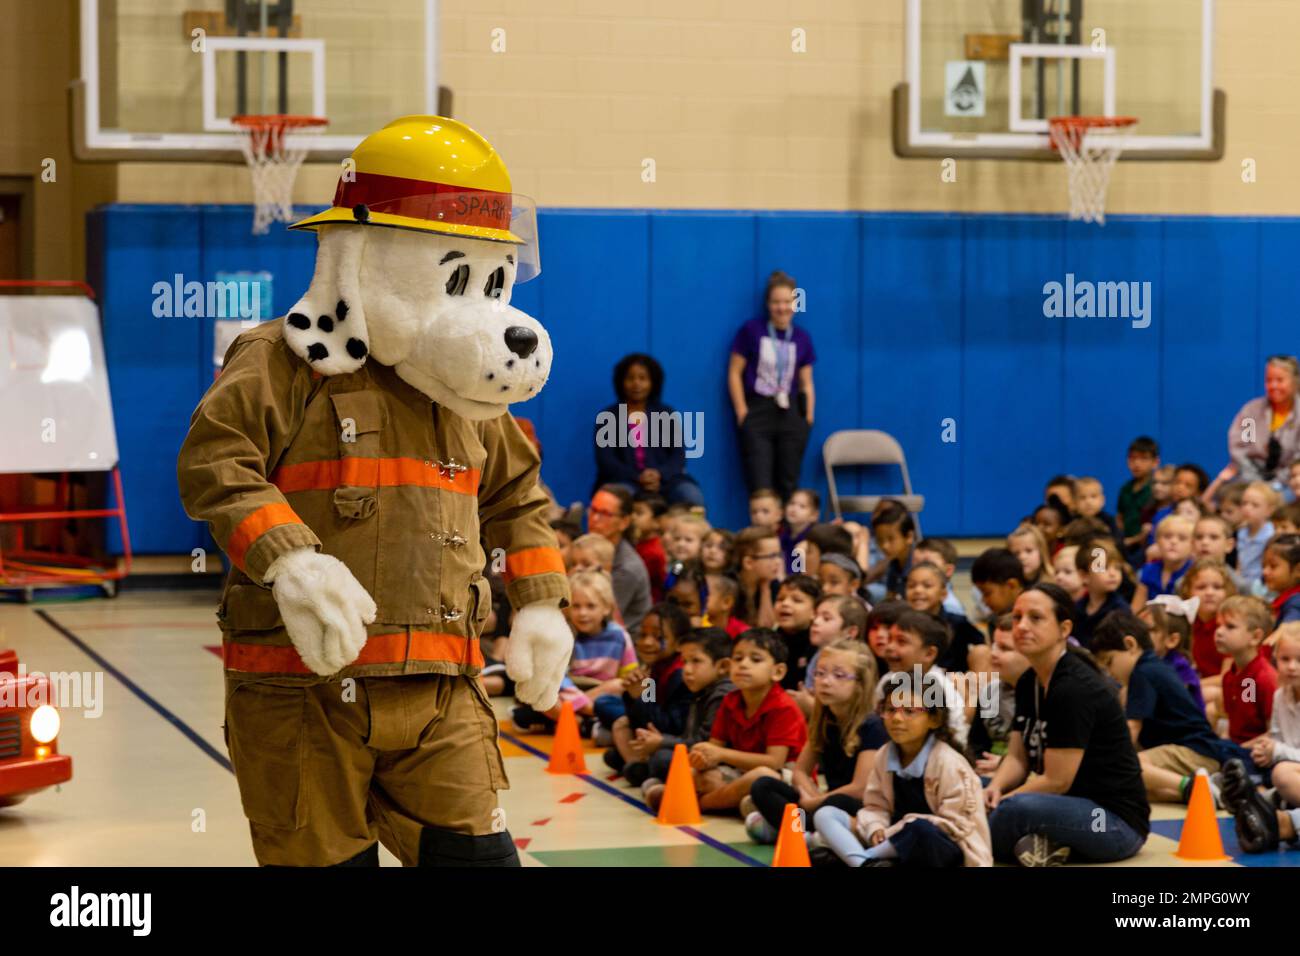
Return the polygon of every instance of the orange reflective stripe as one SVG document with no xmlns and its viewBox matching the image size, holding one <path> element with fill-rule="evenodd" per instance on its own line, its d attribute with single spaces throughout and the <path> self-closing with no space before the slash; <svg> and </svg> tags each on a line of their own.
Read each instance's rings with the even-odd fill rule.
<svg viewBox="0 0 1300 956">
<path fill-rule="evenodd" d="M 563 558 L 558 549 L 550 547 L 534 547 L 507 554 L 505 576 L 507 581 L 520 577 L 548 573 L 566 574 Z"/>
<path fill-rule="evenodd" d="M 350 458 L 310 462 L 279 466 L 270 480 L 283 492 L 331 489 L 342 485 L 388 487 L 409 485 L 434 488 L 472 496 L 477 495 L 480 473 L 476 468 L 451 474 L 445 473 L 434 464 L 411 458 Z"/>
<path fill-rule="evenodd" d="M 304 524 L 289 505 L 284 503 L 274 503 L 258 508 L 242 520 L 232 534 L 227 544 L 227 553 L 233 563 L 243 571 L 247 552 L 260 536 L 276 526 L 287 524 Z"/>
<path fill-rule="evenodd" d="M 409 658 L 407 651 L 407 636 L 405 632 L 371 635 L 357 658 L 349 666 L 396 663 L 411 661 L 442 661 L 459 664 L 466 663 L 481 667 L 485 663 L 479 644 L 462 636 L 424 631 L 411 631 Z M 227 669 L 244 672 L 310 674 L 294 647 L 243 643 L 227 641 L 223 643 L 223 662 Z"/>
</svg>

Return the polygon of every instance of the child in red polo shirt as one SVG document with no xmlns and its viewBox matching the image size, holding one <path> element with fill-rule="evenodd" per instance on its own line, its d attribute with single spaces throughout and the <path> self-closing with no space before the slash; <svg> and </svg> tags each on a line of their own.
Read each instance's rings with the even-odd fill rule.
<svg viewBox="0 0 1300 956">
<path fill-rule="evenodd" d="M 1235 596 L 1224 601 L 1220 609 L 1216 645 L 1219 652 L 1232 659 L 1232 665 L 1223 676 L 1224 708 L 1228 716 L 1230 740 L 1243 745 L 1268 732 L 1273 701 L 1277 686 L 1277 672 L 1260 652 L 1262 643 L 1272 628 L 1273 619 L 1270 607 L 1261 599 L 1249 596 Z"/>
<path fill-rule="evenodd" d="M 774 630 L 754 628 L 741 635 L 734 643 L 729 676 L 736 686 L 723 700 L 707 741 L 693 745 L 689 755 L 702 810 L 723 811 L 736 809 L 765 768 L 779 772 L 803 747 L 807 738 L 806 722 L 801 710 L 779 685 L 787 670 L 788 650 Z"/>
</svg>

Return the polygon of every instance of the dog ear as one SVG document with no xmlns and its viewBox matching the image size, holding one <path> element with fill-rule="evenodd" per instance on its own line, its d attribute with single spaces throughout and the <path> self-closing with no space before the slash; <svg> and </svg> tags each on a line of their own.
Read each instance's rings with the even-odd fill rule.
<svg viewBox="0 0 1300 956">
<path fill-rule="evenodd" d="M 310 365 L 313 370 L 327 376 L 352 373 L 360 369 L 367 359 L 370 345 L 363 303 L 359 294 L 358 272 L 369 228 L 357 225 L 326 225 L 319 230 L 315 273 L 308 290 L 285 317 L 284 337 L 291 350 Z"/>
</svg>

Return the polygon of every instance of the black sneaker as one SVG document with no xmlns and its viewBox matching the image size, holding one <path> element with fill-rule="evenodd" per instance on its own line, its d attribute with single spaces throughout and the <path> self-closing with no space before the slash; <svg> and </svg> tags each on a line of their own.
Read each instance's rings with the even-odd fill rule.
<svg viewBox="0 0 1300 956">
<path fill-rule="evenodd" d="M 817 846 L 809 851 L 810 863 L 813 868 L 828 868 L 845 867 L 844 862 L 827 846 Z"/>
<path fill-rule="evenodd" d="M 1071 849 L 1067 846 L 1057 844 L 1041 834 L 1028 834 L 1018 840 L 1013 849 L 1013 854 L 1021 865 L 1027 867 L 1050 867 L 1066 865 Z"/>
<path fill-rule="evenodd" d="M 1267 852 L 1277 849 L 1280 839 L 1277 812 L 1272 803 L 1256 790 L 1250 779 L 1249 773 L 1243 761 L 1234 757 L 1223 765 L 1223 794 L 1226 808 L 1234 816 L 1234 826 L 1239 844 L 1244 852 L 1253 854 Z"/>
<path fill-rule="evenodd" d="M 603 752 L 603 760 L 608 768 L 619 773 L 623 773 L 625 769 L 625 762 L 623 757 L 615 747 L 610 747 Z"/>
<path fill-rule="evenodd" d="M 862 864 L 862 868 L 874 868 L 893 867 L 898 865 L 898 860 L 891 858 L 887 859 L 881 858 L 872 858 L 867 860 Z"/>
</svg>

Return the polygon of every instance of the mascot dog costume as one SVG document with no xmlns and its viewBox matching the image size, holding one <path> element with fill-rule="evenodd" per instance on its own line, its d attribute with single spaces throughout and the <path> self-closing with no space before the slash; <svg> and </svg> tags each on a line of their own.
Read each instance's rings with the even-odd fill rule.
<svg viewBox="0 0 1300 956">
<path fill-rule="evenodd" d="M 406 865 L 518 865 L 517 853 L 497 807 L 496 791 L 508 787 L 493 713 L 478 676 L 483 660 L 477 638 L 492 606 L 483 573 L 490 554 L 503 567 L 515 616 L 506 663 L 521 700 L 543 710 L 554 705 L 573 642 L 561 609 L 568 601 L 567 580 L 538 485 L 539 459 L 506 408 L 541 391 L 553 357 L 547 333 L 535 319 L 509 306 L 513 285 L 538 273 L 534 209 L 525 197 L 513 196 L 507 169 L 490 144 L 464 124 L 437 116 L 408 116 L 387 126 L 358 145 L 329 210 L 291 226 L 318 232 L 318 255 L 311 287 L 285 318 L 245 332 L 230 346 L 220 375 L 196 408 L 177 466 L 182 499 L 189 516 L 206 522 L 233 565 L 219 608 L 226 682 L 225 733 L 257 859 L 263 866 L 377 865 L 380 840 Z"/>
</svg>

